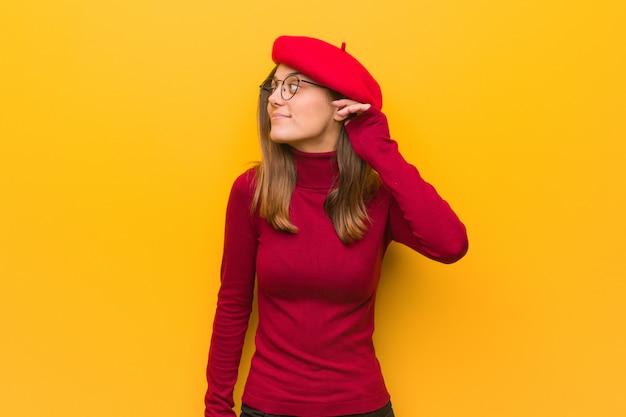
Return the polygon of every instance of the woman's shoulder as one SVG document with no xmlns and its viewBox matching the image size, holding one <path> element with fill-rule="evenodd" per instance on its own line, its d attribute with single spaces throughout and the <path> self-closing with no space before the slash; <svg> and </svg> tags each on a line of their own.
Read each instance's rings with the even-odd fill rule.
<svg viewBox="0 0 626 417">
<path fill-rule="evenodd" d="M 250 197 L 254 194 L 256 183 L 256 172 L 257 168 L 256 166 L 246 170 L 242 173 L 234 180 L 231 191 L 231 195 L 236 195 L 242 197 Z"/>
</svg>

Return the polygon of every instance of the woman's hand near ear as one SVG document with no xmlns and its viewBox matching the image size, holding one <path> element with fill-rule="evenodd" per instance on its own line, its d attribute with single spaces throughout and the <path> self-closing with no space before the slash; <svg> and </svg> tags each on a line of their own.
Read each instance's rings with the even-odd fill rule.
<svg viewBox="0 0 626 417">
<path fill-rule="evenodd" d="M 371 106 L 370 104 L 362 103 L 349 99 L 340 99 L 332 102 L 333 105 L 338 108 L 335 115 L 335 120 L 340 121 L 344 121 L 346 125 L 352 118 L 357 116 L 368 110 Z"/>
</svg>

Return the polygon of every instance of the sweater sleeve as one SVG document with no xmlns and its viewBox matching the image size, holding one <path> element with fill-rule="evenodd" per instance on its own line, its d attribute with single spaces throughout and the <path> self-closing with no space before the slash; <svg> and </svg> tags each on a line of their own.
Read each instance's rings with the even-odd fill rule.
<svg viewBox="0 0 626 417">
<path fill-rule="evenodd" d="M 352 145 L 357 155 L 378 172 L 384 185 L 390 192 L 394 200 L 390 210 L 389 227 L 390 238 L 406 245 L 430 258 L 443 263 L 452 263 L 462 258 L 468 250 L 468 241 L 465 227 L 447 203 L 439 195 L 433 186 L 423 180 L 417 169 L 406 161 L 399 152 L 397 143 L 390 138 L 386 116 L 375 108 L 371 108 L 352 120 L 345 126 Z"/>
<path fill-rule="evenodd" d="M 250 176 L 254 175 L 250 172 L 240 176 L 234 183 L 227 205 L 223 254 L 221 268 L 221 280 L 208 359 L 207 374 L 208 389 L 205 398 L 205 417 L 235 417 L 233 394 L 253 301 L 257 244 L 257 236 L 254 219 L 250 214 L 251 190 Z"/>
</svg>

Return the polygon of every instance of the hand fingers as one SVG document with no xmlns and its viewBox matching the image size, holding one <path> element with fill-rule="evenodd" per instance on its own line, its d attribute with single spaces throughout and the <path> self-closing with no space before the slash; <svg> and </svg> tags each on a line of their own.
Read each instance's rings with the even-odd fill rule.
<svg viewBox="0 0 626 417">
<path fill-rule="evenodd" d="M 335 106 L 340 107 L 344 107 L 348 105 L 354 104 L 358 104 L 359 102 L 356 101 L 351 99 L 345 98 L 342 99 L 334 100 L 333 103 Z"/>
<path fill-rule="evenodd" d="M 352 114 L 358 115 L 369 109 L 371 106 L 370 104 L 362 103 L 353 100 L 347 99 L 342 99 L 340 100 L 333 101 L 333 105 L 340 108 L 337 113 L 341 116 L 348 116 Z"/>
</svg>

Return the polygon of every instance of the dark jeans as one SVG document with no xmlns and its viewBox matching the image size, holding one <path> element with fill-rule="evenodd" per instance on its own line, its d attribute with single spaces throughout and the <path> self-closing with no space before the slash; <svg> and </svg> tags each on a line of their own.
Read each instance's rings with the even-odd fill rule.
<svg viewBox="0 0 626 417">
<path fill-rule="evenodd" d="M 346 416 L 336 416 L 339 417 L 394 417 L 394 413 L 390 401 L 385 406 L 378 410 L 372 412 L 360 414 L 354 414 Z M 294 416 L 288 416 L 271 414 L 267 414 L 251 408 L 244 404 L 242 407 L 242 412 L 240 417 L 296 417 Z"/>
</svg>

